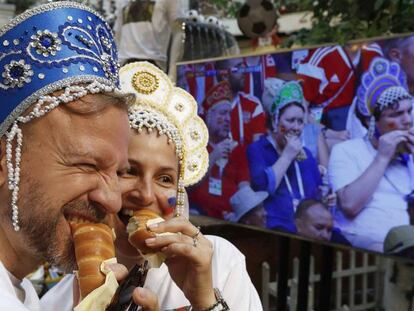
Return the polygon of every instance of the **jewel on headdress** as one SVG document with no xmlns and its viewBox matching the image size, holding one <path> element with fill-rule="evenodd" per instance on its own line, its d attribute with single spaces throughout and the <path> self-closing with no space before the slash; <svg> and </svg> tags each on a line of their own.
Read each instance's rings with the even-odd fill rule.
<svg viewBox="0 0 414 311">
<path fill-rule="evenodd" d="M 181 103 L 177 103 L 175 106 L 175 108 L 177 111 L 182 112 L 184 109 L 184 105 Z"/>
<path fill-rule="evenodd" d="M 46 29 L 42 31 L 41 30 L 37 31 L 37 34 L 31 36 L 32 41 L 31 41 L 30 45 L 36 49 L 36 53 L 45 57 L 49 57 L 49 54 L 55 56 L 57 51 L 61 51 L 61 45 L 62 41 L 58 37 L 58 33 L 53 33 Z"/>
<path fill-rule="evenodd" d="M 159 81 L 157 77 L 153 74 L 149 72 L 144 71 L 140 71 L 140 72 L 135 73 L 132 79 L 132 84 L 135 90 L 140 93 L 148 95 L 156 91 L 159 86 Z"/>
<path fill-rule="evenodd" d="M 91 40 L 88 40 L 88 39 L 81 35 L 76 35 L 75 37 L 79 42 L 83 43 L 86 47 L 91 48 L 94 44 L 95 43 Z"/>
<path fill-rule="evenodd" d="M 32 77 L 34 73 L 32 69 L 30 64 L 26 64 L 24 60 L 15 61 L 17 60 L 12 60 L 10 63 L 5 65 L 2 75 L 4 79 L 4 84 L 6 89 L 11 88 L 15 88 L 16 86 L 20 88 L 26 83 L 30 83 Z"/>
<path fill-rule="evenodd" d="M 190 137 L 194 140 L 199 140 L 200 138 L 200 133 L 198 131 L 194 130 L 192 132 L 191 130 Z"/>
<path fill-rule="evenodd" d="M 198 164 L 194 162 L 192 162 L 188 164 L 188 169 L 193 172 L 197 170 L 198 166 Z"/>
</svg>

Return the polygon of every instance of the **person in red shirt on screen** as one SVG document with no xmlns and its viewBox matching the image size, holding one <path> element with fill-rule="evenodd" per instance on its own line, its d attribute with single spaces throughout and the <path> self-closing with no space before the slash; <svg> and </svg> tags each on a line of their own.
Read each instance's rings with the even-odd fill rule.
<svg viewBox="0 0 414 311">
<path fill-rule="evenodd" d="M 244 93 L 245 80 L 246 76 L 245 71 L 245 65 L 242 58 L 236 58 L 216 62 L 216 68 L 219 82 L 225 80 L 229 82 L 231 87 L 231 97 L 230 101 L 231 105 L 231 128 L 232 138 L 237 141 L 240 145 L 247 145 L 258 138 L 262 134 L 266 132 L 266 120 L 264 111 L 259 99 L 252 95 Z"/>
<path fill-rule="evenodd" d="M 347 46 L 344 48 L 338 45 L 318 48 L 310 50 L 308 54 L 301 62 L 298 66 L 297 72 L 300 78 L 303 82 L 303 88 L 305 99 L 312 105 L 323 107 L 323 117 L 322 122 L 329 128 L 338 131 L 344 130 L 346 126 L 347 115 L 349 107 L 352 103 L 354 97 L 355 89 L 360 74 L 367 70 L 373 58 L 382 56 L 382 51 L 377 43 Z"/>
<path fill-rule="evenodd" d="M 310 50 L 308 55 L 298 67 L 297 72 L 300 78 L 303 82 L 303 89 L 305 98 L 310 104 L 319 106 L 324 109 L 323 121 L 327 127 L 336 130 L 341 130 L 345 129 L 346 118 L 348 109 L 353 100 L 354 92 L 355 76 L 354 67 L 350 58 L 341 46 L 337 45 L 314 49 Z"/>
<path fill-rule="evenodd" d="M 244 85 L 244 93 L 250 94 L 259 98 L 261 97 L 264 89 L 264 82 L 266 78 L 276 77 L 277 72 L 276 68 L 276 64 L 272 54 L 265 54 L 267 55 L 245 57 L 244 62 L 246 69 Z"/>
<path fill-rule="evenodd" d="M 209 216 L 223 219 L 232 212 L 230 201 L 230 197 L 243 187 L 249 185 L 250 176 L 248 168 L 245 148 L 236 141 L 230 138 L 231 112 L 231 104 L 232 94 L 230 84 L 226 81 L 222 81 L 213 88 L 207 95 L 203 104 L 205 120 L 209 131 L 209 143 L 208 147 L 209 155 L 209 169 L 205 178 L 197 185 L 189 191 L 189 197 L 192 209 L 197 209 Z"/>
</svg>

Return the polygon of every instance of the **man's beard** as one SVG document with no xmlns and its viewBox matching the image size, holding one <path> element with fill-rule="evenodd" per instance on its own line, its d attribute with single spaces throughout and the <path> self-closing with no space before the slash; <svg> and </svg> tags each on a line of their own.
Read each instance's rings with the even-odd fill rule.
<svg viewBox="0 0 414 311">
<path fill-rule="evenodd" d="M 59 232 L 58 231 L 59 221 L 63 216 L 63 209 L 58 209 L 52 206 L 52 201 L 48 199 L 47 195 L 40 190 L 38 183 L 27 178 L 27 189 L 30 191 L 21 192 L 19 196 L 19 204 L 22 211 L 20 214 L 21 232 L 25 237 L 28 246 L 31 250 L 35 251 L 42 261 L 46 261 L 51 264 L 56 265 L 68 272 L 72 272 L 77 267 L 74 250 L 73 239 L 58 239 Z"/>
</svg>

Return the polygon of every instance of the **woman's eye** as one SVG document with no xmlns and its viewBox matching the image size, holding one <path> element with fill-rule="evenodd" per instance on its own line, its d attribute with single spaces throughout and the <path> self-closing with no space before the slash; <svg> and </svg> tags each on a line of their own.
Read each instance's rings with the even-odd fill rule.
<svg viewBox="0 0 414 311">
<path fill-rule="evenodd" d="M 172 183 L 172 178 L 170 176 L 162 175 L 164 176 L 160 176 L 159 180 L 164 183 Z"/>
</svg>

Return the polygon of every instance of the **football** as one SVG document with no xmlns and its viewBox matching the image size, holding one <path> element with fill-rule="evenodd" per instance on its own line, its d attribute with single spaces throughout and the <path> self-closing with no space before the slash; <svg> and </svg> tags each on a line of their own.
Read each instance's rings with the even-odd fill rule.
<svg viewBox="0 0 414 311">
<path fill-rule="evenodd" d="M 237 15 L 237 19 L 238 25 L 242 33 L 246 36 L 250 38 L 255 38 L 264 36 L 272 30 L 276 24 L 277 17 L 276 10 L 273 5 L 269 0 L 248 0 L 240 9 Z"/>
<path fill-rule="evenodd" d="M 215 26 L 219 26 L 219 21 L 217 17 L 213 16 L 208 16 L 205 21 L 206 21 L 207 24 L 210 24 Z"/>
<path fill-rule="evenodd" d="M 188 21 L 197 23 L 199 20 L 199 15 L 197 10 L 189 10 L 186 15 L 186 18 Z"/>
</svg>

